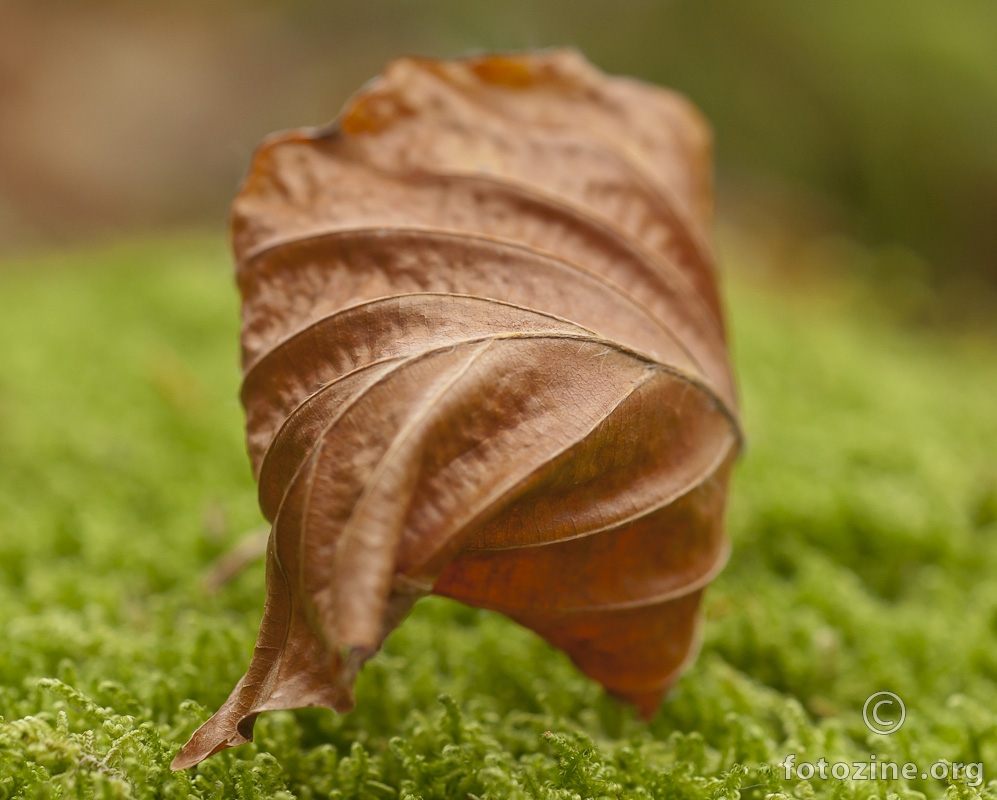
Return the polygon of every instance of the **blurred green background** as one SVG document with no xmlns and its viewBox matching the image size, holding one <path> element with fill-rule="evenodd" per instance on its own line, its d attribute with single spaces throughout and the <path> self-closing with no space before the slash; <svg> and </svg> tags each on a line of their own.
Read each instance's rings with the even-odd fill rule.
<svg viewBox="0 0 997 800">
<path fill-rule="evenodd" d="M 254 144 L 271 130 L 320 123 L 333 117 L 346 97 L 398 53 L 457 55 L 473 50 L 575 45 L 606 71 L 631 74 L 683 90 L 715 124 L 721 219 L 763 241 L 772 268 L 790 273 L 832 263 L 903 284 L 921 316 L 931 315 L 938 294 L 979 301 L 980 287 L 997 283 L 997 7 L 993 0 L 836 0 L 817 4 L 792 0 L 663 0 L 556 0 L 491 3 L 443 0 L 364 2 L 113 2 L 3 1 L 0 17 L 0 256 L 44 245 L 190 225 L 218 230 Z"/>
</svg>

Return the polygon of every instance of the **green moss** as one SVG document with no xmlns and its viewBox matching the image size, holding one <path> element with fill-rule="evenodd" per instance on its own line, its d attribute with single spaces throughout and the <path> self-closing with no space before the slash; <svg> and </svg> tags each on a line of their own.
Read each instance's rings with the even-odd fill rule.
<svg viewBox="0 0 997 800">
<path fill-rule="evenodd" d="M 263 716 L 255 743 L 218 755 L 189 773 L 170 774 L 167 764 L 181 743 L 227 695 L 248 661 L 261 612 L 263 569 L 257 564 L 215 596 L 199 585 L 207 564 L 261 521 L 243 447 L 237 392 L 237 306 L 226 254 L 218 242 L 181 239 L 7 266 L 0 283 L 0 797 L 570 798 L 574 797 L 761 798 L 780 792 L 800 797 L 973 796 L 988 789 L 940 780 L 882 781 L 786 780 L 780 762 L 792 752 L 799 762 L 868 760 L 980 762 L 997 779 L 997 513 L 997 362 L 986 342 L 927 337 L 882 322 L 872 302 L 827 286 L 821 298 L 766 289 L 742 278 L 731 289 L 731 310 L 749 446 L 737 475 L 729 521 L 735 546 L 731 563 L 708 596 L 704 652 L 649 725 L 642 724 L 535 637 L 495 615 L 436 600 L 423 602 L 360 677 L 357 710 L 346 717 L 315 709 Z M 864 699 L 878 690 L 896 691 L 908 704 L 905 727 L 888 738 L 870 734 L 860 718 Z"/>
</svg>

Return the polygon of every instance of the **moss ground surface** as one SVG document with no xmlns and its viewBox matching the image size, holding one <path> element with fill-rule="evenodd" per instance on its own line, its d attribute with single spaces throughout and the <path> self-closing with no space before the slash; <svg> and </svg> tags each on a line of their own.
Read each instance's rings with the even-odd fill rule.
<svg viewBox="0 0 997 800">
<path fill-rule="evenodd" d="M 261 521 L 243 447 L 236 360 L 237 307 L 226 253 L 214 240 L 145 243 L 6 266 L 0 278 L 0 797 L 615 798 L 905 797 L 997 795 L 997 690 L 997 363 L 992 339 L 927 336 L 890 323 L 870 297 L 837 286 L 789 294 L 741 277 L 728 290 L 749 445 L 736 476 L 729 520 L 735 548 L 730 564 L 707 597 L 704 652 L 650 724 L 642 724 L 537 638 L 498 616 L 435 600 L 423 602 L 361 675 L 357 711 L 345 716 L 317 710 L 264 715 L 255 743 L 215 756 L 193 771 L 173 775 L 166 766 L 181 743 L 226 696 L 248 662 L 263 604 L 263 569 L 257 564 L 214 596 L 200 588 L 206 566 Z M 800 762 L 912 761 L 923 772 L 940 760 L 983 764 L 983 779 L 800 780 L 777 765 L 790 753 Z M 907 722 L 892 736 L 874 736 L 862 723 L 863 700 L 884 689 L 906 700 Z"/>
</svg>

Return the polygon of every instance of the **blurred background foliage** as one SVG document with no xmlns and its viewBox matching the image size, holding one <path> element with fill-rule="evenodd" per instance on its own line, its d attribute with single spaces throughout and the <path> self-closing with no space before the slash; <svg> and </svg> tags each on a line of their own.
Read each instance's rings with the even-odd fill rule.
<svg viewBox="0 0 997 800">
<path fill-rule="evenodd" d="M 938 297 L 957 297 L 961 315 L 970 297 L 987 312 L 997 280 L 997 4 L 992 0 L 839 0 L 827 3 L 792 0 L 553 0 L 486 3 L 463 0 L 375 0 L 371 2 L 188 0 L 134 3 L 4 0 L 0 5 L 0 256 L 38 246 L 193 225 L 221 231 L 229 202 L 254 145 L 271 130 L 326 122 L 354 90 L 401 52 L 451 56 L 475 50 L 574 45 L 606 71 L 630 74 L 680 89 L 704 110 L 715 126 L 721 221 L 763 243 L 771 267 L 784 275 L 816 268 L 852 269 L 897 287 L 917 317 L 939 310 Z"/>
</svg>

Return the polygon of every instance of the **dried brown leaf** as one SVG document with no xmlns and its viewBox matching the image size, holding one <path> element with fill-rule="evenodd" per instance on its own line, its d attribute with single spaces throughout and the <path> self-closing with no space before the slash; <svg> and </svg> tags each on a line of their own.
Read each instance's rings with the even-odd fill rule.
<svg viewBox="0 0 997 800">
<path fill-rule="evenodd" d="M 247 673 L 221 709 L 193 735 L 172 764 L 178 770 L 251 738 L 254 719 L 263 711 L 313 705 L 350 710 L 355 675 L 420 596 L 433 593 L 502 612 L 564 650 L 584 672 L 648 716 L 695 651 L 699 596 L 727 559 L 723 519 L 729 475 L 741 442 L 715 269 L 704 235 L 711 209 L 709 129 L 682 97 L 629 79 L 605 77 L 571 50 L 453 60 L 401 59 L 350 102 L 332 127 L 273 136 L 260 147 L 234 206 L 233 232 L 244 319 L 242 334 L 247 439 L 264 513 L 272 524 L 267 554 L 267 600 L 259 640 Z"/>
</svg>

